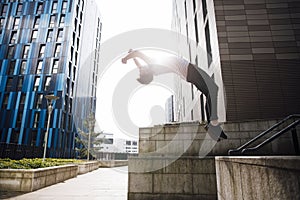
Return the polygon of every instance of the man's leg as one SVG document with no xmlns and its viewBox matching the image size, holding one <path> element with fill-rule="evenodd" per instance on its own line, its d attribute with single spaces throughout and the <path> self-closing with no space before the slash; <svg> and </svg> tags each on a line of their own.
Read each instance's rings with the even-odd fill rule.
<svg viewBox="0 0 300 200">
<path fill-rule="evenodd" d="M 205 105 L 207 119 L 208 123 L 208 131 L 211 135 L 213 139 L 218 140 L 219 137 L 226 139 L 228 138 L 221 128 L 219 124 L 215 125 L 216 124 L 212 125 L 210 122 L 213 120 L 216 121 L 218 120 L 217 111 L 217 103 L 218 87 L 215 83 L 213 79 L 207 75 L 204 71 L 190 64 L 188 67 L 188 70 L 187 81 L 195 85 L 206 97 L 206 107 Z"/>
</svg>

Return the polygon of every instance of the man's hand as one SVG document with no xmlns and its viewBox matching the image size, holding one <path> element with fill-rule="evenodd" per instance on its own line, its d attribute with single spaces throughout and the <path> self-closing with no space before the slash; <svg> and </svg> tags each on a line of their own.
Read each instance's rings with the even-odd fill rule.
<svg viewBox="0 0 300 200">
<path fill-rule="evenodd" d="M 127 59 L 126 58 L 122 58 L 122 60 L 121 60 L 123 64 L 127 64 Z"/>
</svg>

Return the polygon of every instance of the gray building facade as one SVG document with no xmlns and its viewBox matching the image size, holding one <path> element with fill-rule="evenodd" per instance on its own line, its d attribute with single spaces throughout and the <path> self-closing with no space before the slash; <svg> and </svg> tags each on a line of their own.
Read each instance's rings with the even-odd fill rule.
<svg viewBox="0 0 300 200">
<path fill-rule="evenodd" d="M 174 0 L 173 29 L 188 36 L 189 40 L 196 40 L 197 46 L 190 46 L 190 61 L 198 65 L 214 78 L 219 87 L 219 115 L 222 121 L 241 121 L 253 119 L 276 119 L 300 112 L 300 96 L 298 83 L 300 79 L 300 2 L 295 0 L 192 0 Z M 181 120 L 189 120 L 193 119 L 205 121 L 203 105 L 205 98 L 199 93 L 194 91 L 193 86 L 180 84 L 177 94 L 179 107 L 176 108 L 182 112 L 185 107 L 185 117 L 181 117 Z M 196 116 L 190 116 L 191 111 Z M 206 55 L 202 55 L 204 50 Z"/>
</svg>

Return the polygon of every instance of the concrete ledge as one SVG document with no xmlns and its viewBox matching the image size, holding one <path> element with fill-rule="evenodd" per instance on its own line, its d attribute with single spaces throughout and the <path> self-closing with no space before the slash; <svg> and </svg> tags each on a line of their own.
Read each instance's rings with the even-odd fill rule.
<svg viewBox="0 0 300 200">
<path fill-rule="evenodd" d="M 281 157 L 277 156 L 256 156 L 254 157 L 216 157 L 216 173 L 217 181 L 218 199 L 222 200 L 233 199 L 231 200 L 248 199 L 300 199 L 300 156 L 285 156 Z"/>
<path fill-rule="evenodd" d="M 35 169 L 0 169 L 0 190 L 5 191 L 12 191 L 29 192 L 58 183 L 63 181 L 77 176 L 78 169 L 77 165 L 66 165 L 62 166 L 58 166 L 45 168 Z"/>
<path fill-rule="evenodd" d="M 128 160 L 101 160 L 97 161 L 99 162 L 99 167 L 101 168 L 110 167 L 108 168 L 114 167 L 127 166 L 128 164 Z"/>
<path fill-rule="evenodd" d="M 98 161 L 89 161 L 91 162 L 81 163 L 83 164 L 78 164 L 78 175 L 83 174 L 90 172 L 99 168 L 100 162 Z"/>
<path fill-rule="evenodd" d="M 128 200 L 135 200 L 158 199 L 184 199 L 188 200 L 201 199 L 216 199 L 217 186 L 216 188 L 215 162 L 214 157 L 208 157 L 202 158 L 189 156 L 177 158 L 175 157 L 160 157 L 140 157 L 130 158 L 128 168 L 129 172 L 128 191 Z"/>
</svg>

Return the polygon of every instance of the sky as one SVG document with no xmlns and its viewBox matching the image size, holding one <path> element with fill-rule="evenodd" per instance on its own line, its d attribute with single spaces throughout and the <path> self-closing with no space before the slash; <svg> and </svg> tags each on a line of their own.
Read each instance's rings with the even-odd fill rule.
<svg viewBox="0 0 300 200">
<path fill-rule="evenodd" d="M 164 111 L 165 103 L 167 99 L 172 93 L 170 89 L 157 85 L 145 86 L 147 87 L 140 86 L 131 91 L 128 99 L 115 100 L 113 96 L 120 82 L 128 73 L 136 68 L 132 61 L 128 61 L 126 65 L 122 64 L 120 59 L 116 59 L 109 67 L 107 71 L 100 76 L 100 81 L 98 78 L 96 119 L 100 129 L 107 133 L 113 133 L 115 138 L 138 139 L 138 127 L 146 127 L 155 124 L 161 124 L 165 122 Z M 117 35 L 137 29 L 146 28 L 152 28 L 171 29 L 172 0 L 96 0 L 102 17 L 102 28 L 101 41 L 102 43 Z M 120 112 L 123 108 L 126 113 L 129 117 L 130 122 L 127 122 L 127 118 L 122 116 L 125 114 Z M 133 77 L 138 78 L 138 72 Z M 160 113 L 153 115 L 153 112 Z M 113 104 L 114 99 L 117 103 Z M 117 112 L 119 108 L 120 113 Z"/>
</svg>

